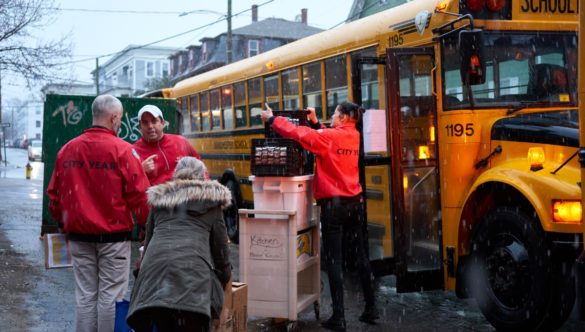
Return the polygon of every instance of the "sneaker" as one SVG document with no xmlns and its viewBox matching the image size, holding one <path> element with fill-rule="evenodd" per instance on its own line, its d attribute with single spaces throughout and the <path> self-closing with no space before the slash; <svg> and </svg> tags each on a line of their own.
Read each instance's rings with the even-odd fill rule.
<svg viewBox="0 0 585 332">
<path fill-rule="evenodd" d="M 371 324 L 374 324 L 376 320 L 380 318 L 379 312 L 376 307 L 369 307 L 371 308 L 366 308 L 362 314 L 359 318 L 360 321 Z"/>
<path fill-rule="evenodd" d="M 346 323 L 344 318 L 339 316 L 334 315 L 326 321 L 322 322 L 320 325 L 326 329 L 337 331 L 346 331 Z"/>
</svg>

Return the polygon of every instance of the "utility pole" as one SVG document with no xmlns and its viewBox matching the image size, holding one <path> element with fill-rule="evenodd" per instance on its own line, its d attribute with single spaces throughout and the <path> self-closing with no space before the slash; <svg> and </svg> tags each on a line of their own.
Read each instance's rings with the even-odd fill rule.
<svg viewBox="0 0 585 332">
<path fill-rule="evenodd" d="M 227 8 L 227 41 L 226 45 L 227 51 L 227 62 L 228 64 L 232 63 L 232 29 L 231 25 L 232 17 L 232 0 L 226 0 L 228 1 Z"/>
<path fill-rule="evenodd" d="M 1 71 L 0 72 L 0 123 L 2 123 L 2 100 L 1 95 L 2 97 L 1 90 L 1 76 L 2 78 Z M 5 143 L 6 139 L 5 135 L 5 131 L 3 129 L 3 135 L 4 149 L 5 147 Z M 3 159 L 3 157 L 1 149 L 0 150 L 0 161 L 4 160 Z M 5 167 L 6 165 L 6 160 L 5 162 Z"/>
<path fill-rule="evenodd" d="M 96 63 L 95 76 L 96 92 L 96 96 L 100 95 L 99 94 L 99 58 L 96 58 Z"/>
</svg>

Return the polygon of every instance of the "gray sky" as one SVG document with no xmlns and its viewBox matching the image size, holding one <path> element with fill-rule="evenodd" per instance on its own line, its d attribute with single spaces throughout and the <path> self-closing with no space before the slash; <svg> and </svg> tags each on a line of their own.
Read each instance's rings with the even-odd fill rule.
<svg viewBox="0 0 585 332">
<path fill-rule="evenodd" d="M 39 39 L 50 39 L 70 33 L 73 44 L 73 61 L 88 59 L 72 65 L 73 78 L 82 83 L 90 83 L 92 79 L 90 73 L 95 67 L 95 58 L 120 51 L 129 44 L 147 44 L 209 24 L 221 19 L 220 13 L 227 12 L 227 0 L 202 1 L 166 0 L 105 0 L 95 1 L 55 0 L 55 4 L 62 8 L 56 14 L 50 25 L 35 33 Z M 303 8 L 308 8 L 308 24 L 325 30 L 345 21 L 354 0 L 232 0 L 232 16 L 248 9 L 254 4 L 259 5 L 258 14 L 260 20 L 270 17 L 276 17 L 293 21 Z M 163 42 L 157 45 L 177 47 L 178 50 L 193 44 L 198 45 L 202 37 L 214 37 L 227 30 L 227 22 L 224 20 L 212 25 Z M 13 97 L 23 98 L 27 94 L 25 84 L 13 75 L 7 74 L 2 77 L 2 96 L 5 101 Z M 248 11 L 233 18 L 232 29 L 251 24 L 251 13 Z M 190 11 L 200 11 L 181 16 L 177 14 Z M 102 65 L 109 59 L 103 56 L 99 61 Z M 148 11 L 158 13 L 128 13 L 127 11 L 143 12 Z M 38 89 L 30 92 L 38 95 Z"/>
</svg>

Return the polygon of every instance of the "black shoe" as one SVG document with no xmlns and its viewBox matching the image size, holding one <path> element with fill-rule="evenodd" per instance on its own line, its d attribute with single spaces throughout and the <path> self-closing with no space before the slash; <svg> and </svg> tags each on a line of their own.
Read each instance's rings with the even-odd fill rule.
<svg viewBox="0 0 585 332">
<path fill-rule="evenodd" d="M 373 324 L 375 323 L 375 320 L 379 319 L 380 316 L 378 311 L 376 307 L 369 307 L 368 309 L 367 307 L 359 318 L 359 320 L 366 323 Z"/>
<path fill-rule="evenodd" d="M 346 323 L 344 318 L 339 316 L 334 315 L 326 321 L 322 322 L 320 325 L 326 329 L 337 331 L 346 331 Z"/>
</svg>

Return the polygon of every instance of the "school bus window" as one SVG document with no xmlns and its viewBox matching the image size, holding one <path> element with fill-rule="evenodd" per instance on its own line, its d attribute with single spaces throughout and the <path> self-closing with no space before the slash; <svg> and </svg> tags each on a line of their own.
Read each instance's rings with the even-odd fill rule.
<svg viewBox="0 0 585 332">
<path fill-rule="evenodd" d="M 180 124 L 181 130 L 181 132 L 189 132 L 190 130 L 190 119 L 188 109 L 187 97 L 184 97 L 180 98 L 180 103 L 178 103 L 178 108 L 180 112 L 182 120 L 182 123 Z"/>
<path fill-rule="evenodd" d="M 234 104 L 235 118 L 235 122 L 236 128 L 244 127 L 247 125 L 245 91 L 245 82 L 238 82 L 233 85 Z"/>
<path fill-rule="evenodd" d="M 190 105 L 191 127 L 191 132 L 195 132 L 199 131 L 200 123 L 199 103 L 197 95 L 192 95 L 190 98 Z"/>
<path fill-rule="evenodd" d="M 278 74 L 274 75 L 264 77 L 264 85 L 265 99 L 269 106 L 274 110 L 279 110 L 279 93 Z"/>
<path fill-rule="evenodd" d="M 361 78 L 362 106 L 366 109 L 379 109 L 379 95 L 378 72 L 378 65 L 374 64 L 363 64 L 360 69 L 361 71 Z M 364 50 L 358 51 L 351 54 L 352 58 L 363 57 L 376 57 L 375 48 L 369 48 Z"/>
<path fill-rule="evenodd" d="M 436 158 L 436 147 L 434 133 L 431 128 L 434 128 L 434 124 L 430 115 L 434 109 L 434 98 L 432 95 L 432 81 L 430 77 L 433 59 L 430 55 L 404 55 L 399 58 L 400 78 L 400 123 L 402 154 L 402 159 L 406 161 L 416 161 L 432 159 Z"/>
<path fill-rule="evenodd" d="M 250 125 L 253 126 L 262 125 L 262 120 L 260 116 L 263 107 L 262 103 L 261 92 L 261 78 L 256 78 L 248 81 L 248 92 L 250 116 Z"/>
<path fill-rule="evenodd" d="M 327 106 L 327 119 L 331 118 L 337 105 L 342 102 L 347 100 L 348 96 L 347 91 L 347 77 L 346 58 L 344 54 L 343 55 L 328 59 L 325 62 Z"/>
<path fill-rule="evenodd" d="M 220 114 L 221 113 L 220 106 L 220 94 L 219 89 L 215 89 L 215 90 L 210 91 L 210 108 L 212 120 L 212 124 L 211 128 L 212 130 L 216 130 L 221 129 L 221 125 Z"/>
<path fill-rule="evenodd" d="M 321 62 L 315 62 L 302 66 L 303 84 L 302 86 L 303 90 L 303 103 L 304 107 L 314 107 L 318 118 L 322 120 L 323 113 L 322 100 L 321 77 Z"/>
<path fill-rule="evenodd" d="M 561 103 L 575 103 L 576 77 L 572 71 L 572 67 L 567 61 L 567 53 L 576 52 L 576 34 L 510 32 L 485 32 L 484 34 L 484 55 L 486 67 L 486 80 L 484 84 L 471 86 L 471 96 L 465 91 L 460 88 L 462 85 L 459 73 L 460 62 L 456 38 L 447 38 L 442 42 L 444 83 L 446 92 L 445 103 L 445 109 L 457 109 L 471 106 L 470 100 L 474 100 L 473 107 L 507 107 L 543 101 Z"/>
<path fill-rule="evenodd" d="M 227 129 L 233 129 L 233 118 L 232 97 L 233 89 L 231 85 L 227 86 L 221 87 L 222 102 L 221 107 L 222 105 L 222 112 L 224 128 Z"/>
<path fill-rule="evenodd" d="M 299 109 L 300 105 L 299 102 L 298 91 L 299 89 L 298 70 L 297 68 L 288 70 L 282 72 L 282 77 L 283 101 L 285 110 L 294 110 Z"/>
<path fill-rule="evenodd" d="M 209 94 L 206 92 L 200 93 L 201 117 L 202 131 L 206 131 L 210 130 L 210 123 L 209 102 Z"/>
</svg>

